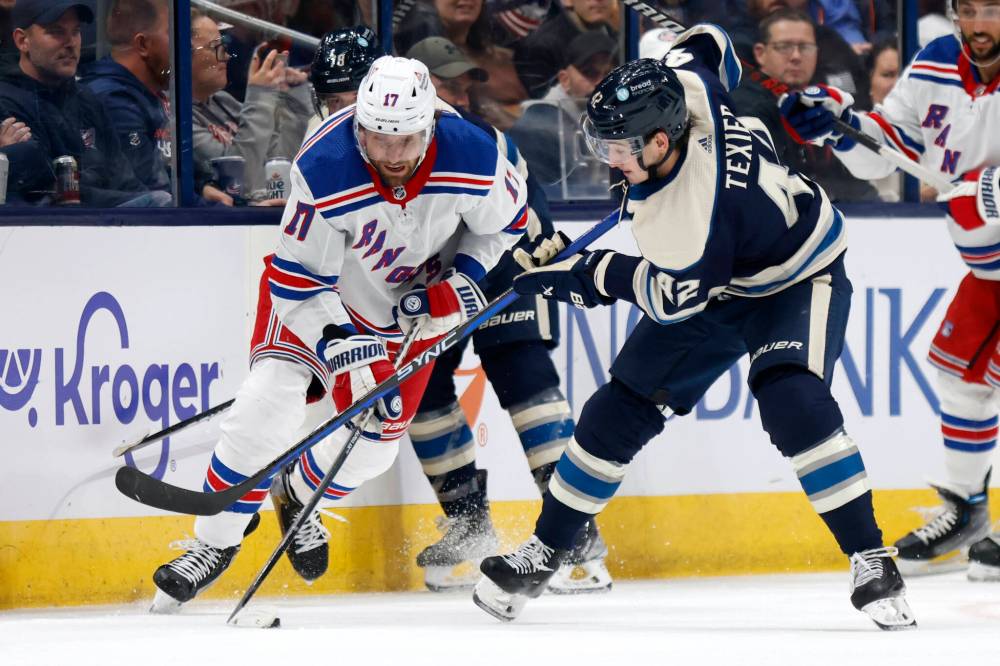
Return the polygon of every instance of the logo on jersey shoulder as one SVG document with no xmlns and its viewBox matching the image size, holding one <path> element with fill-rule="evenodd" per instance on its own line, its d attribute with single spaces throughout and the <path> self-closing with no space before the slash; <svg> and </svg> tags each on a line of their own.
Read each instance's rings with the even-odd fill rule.
<svg viewBox="0 0 1000 666">
<path fill-rule="evenodd" d="M 713 149 L 713 143 L 712 136 L 708 135 L 698 140 L 698 144 L 708 153 L 711 154 Z"/>
</svg>

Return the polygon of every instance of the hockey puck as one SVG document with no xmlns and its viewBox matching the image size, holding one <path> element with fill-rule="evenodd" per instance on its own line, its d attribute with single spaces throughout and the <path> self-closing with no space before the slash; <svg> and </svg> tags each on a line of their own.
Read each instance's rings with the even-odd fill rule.
<svg viewBox="0 0 1000 666">
<path fill-rule="evenodd" d="M 255 611 L 250 610 L 242 612 L 230 620 L 229 625 L 240 628 L 280 628 L 281 624 L 280 618 L 274 612 L 259 610 Z"/>
</svg>

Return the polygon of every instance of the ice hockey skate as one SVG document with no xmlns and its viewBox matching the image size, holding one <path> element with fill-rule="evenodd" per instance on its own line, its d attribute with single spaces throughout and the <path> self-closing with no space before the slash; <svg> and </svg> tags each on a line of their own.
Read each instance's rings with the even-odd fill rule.
<svg viewBox="0 0 1000 666">
<path fill-rule="evenodd" d="M 162 565 L 154 572 L 153 580 L 157 590 L 149 612 L 156 614 L 172 614 L 178 612 L 183 604 L 189 601 L 206 588 L 210 587 L 229 566 L 240 549 L 239 545 L 226 548 L 216 548 L 196 538 L 171 542 L 168 546 L 174 550 L 185 550 L 185 553 L 166 564 Z M 259 514 L 254 514 L 244 533 L 245 537 L 256 529 L 260 521 Z"/>
<path fill-rule="evenodd" d="M 286 552 L 292 567 L 307 583 L 311 583 L 325 573 L 328 567 L 330 533 L 323 524 L 318 511 L 313 511 L 303 524 L 294 537 Z M 304 505 L 296 498 L 290 484 L 290 477 L 297 463 L 293 462 L 274 477 L 270 491 L 270 495 L 279 523 L 282 536 L 286 534 L 302 510 Z"/>
<path fill-rule="evenodd" d="M 450 518 L 438 517 L 438 528 L 444 532 L 442 538 L 419 553 L 416 559 L 416 564 L 424 569 L 425 586 L 431 591 L 438 592 L 465 590 L 472 588 L 480 578 L 479 565 L 483 558 L 496 554 L 498 547 L 498 540 L 487 509 L 472 514 Z"/>
<path fill-rule="evenodd" d="M 973 544 L 969 549 L 969 565 L 967 576 L 969 580 L 979 582 L 1000 582 L 1000 534 L 994 534 L 990 535 L 978 542 Z"/>
<path fill-rule="evenodd" d="M 850 557 L 851 573 L 850 587 L 852 604 L 859 610 L 868 615 L 881 630 L 896 630 L 916 628 L 916 620 L 905 598 L 905 584 L 892 558 L 896 553 L 896 548 L 878 548 L 856 553 Z"/>
<path fill-rule="evenodd" d="M 923 575 L 948 572 L 964 569 L 968 563 L 968 551 L 970 546 L 986 537 L 989 531 L 989 509 L 985 492 L 966 498 L 943 487 L 933 486 L 943 501 L 926 524 L 909 533 L 894 544 L 899 552 L 899 568 L 905 575 Z"/>
<path fill-rule="evenodd" d="M 582 529 L 576 545 L 569 553 L 564 564 L 558 569 L 549 582 L 548 590 L 554 594 L 578 594 L 603 593 L 611 590 L 613 582 L 604 560 L 608 553 L 607 545 L 601 536 L 595 521 L 591 518 Z"/>
<path fill-rule="evenodd" d="M 483 576 L 474 589 L 473 602 L 486 612 L 499 620 L 507 622 L 515 619 L 523 609 L 529 599 L 536 598 L 544 592 L 551 578 L 567 556 L 568 551 L 550 548 L 534 535 L 511 554 L 494 556 L 484 559 L 480 566 Z"/>
</svg>

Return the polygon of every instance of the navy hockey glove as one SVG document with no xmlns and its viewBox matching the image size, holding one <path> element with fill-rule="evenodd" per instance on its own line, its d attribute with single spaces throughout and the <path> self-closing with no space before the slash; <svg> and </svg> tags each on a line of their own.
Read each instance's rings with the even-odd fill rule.
<svg viewBox="0 0 1000 666">
<path fill-rule="evenodd" d="M 540 234 L 523 247 L 519 246 L 513 249 L 513 259 L 525 271 L 546 265 L 571 244 L 571 240 L 561 231 L 557 231 L 550 236 Z"/>
<path fill-rule="evenodd" d="M 474 316 L 488 305 L 475 280 L 450 268 L 441 281 L 433 285 L 412 290 L 403 295 L 394 311 L 394 315 L 401 329 L 406 333 L 411 329 L 417 319 L 424 318 L 424 322 L 416 339 L 431 339 L 445 334 Z"/>
<path fill-rule="evenodd" d="M 514 279 L 514 289 L 519 295 L 539 294 L 548 299 L 554 299 L 574 305 L 579 308 L 589 308 L 613 303 L 616 299 L 600 292 L 595 281 L 595 272 L 601 260 L 611 250 L 600 250 L 579 255 L 557 263 L 532 269 Z"/>
<path fill-rule="evenodd" d="M 381 338 L 370 335 L 351 335 L 345 338 L 324 339 L 320 344 L 319 356 L 335 379 L 335 400 L 341 409 L 355 402 L 396 372 Z M 403 409 L 403 402 L 397 386 L 375 402 L 375 415 L 382 421 L 391 421 L 400 419 Z"/>
<path fill-rule="evenodd" d="M 851 110 L 854 100 L 851 94 L 834 87 L 823 85 L 811 86 L 800 92 L 794 92 L 783 95 L 778 102 L 783 124 L 793 139 L 799 143 L 810 143 L 820 146 L 830 144 L 839 150 L 848 150 L 857 145 L 855 141 L 837 131 L 834 124 L 838 118 L 860 130 L 860 123 Z"/>
</svg>

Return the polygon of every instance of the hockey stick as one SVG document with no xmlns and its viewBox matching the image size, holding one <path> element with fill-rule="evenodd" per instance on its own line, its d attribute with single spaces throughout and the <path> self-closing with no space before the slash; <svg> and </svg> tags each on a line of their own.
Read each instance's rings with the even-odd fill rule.
<svg viewBox="0 0 1000 666">
<path fill-rule="evenodd" d="M 315 509 L 338 472 L 342 468 L 360 436 L 362 430 L 368 426 L 374 412 L 374 408 L 369 408 L 355 424 L 354 430 L 305 506 L 299 512 L 292 524 L 233 610 L 227 620 L 227 624 L 233 624 L 237 615 L 247 604 L 277 563 L 305 522 Z M 418 320 L 405 337 L 397 353 L 397 359 L 400 364 L 407 354 L 413 342 L 417 337 L 422 323 Z"/>
<path fill-rule="evenodd" d="M 897 168 L 934 187 L 941 193 L 949 192 L 954 186 L 945 176 L 909 159 L 900 152 L 870 136 L 839 119 L 835 119 L 834 124 L 836 131 L 849 137 L 861 145 L 877 154 Z M 662 11 L 649 3 L 657 0 L 621 0 L 626 7 L 651 20 L 659 26 L 679 35 L 687 30 L 685 26 L 675 21 Z M 789 87 L 780 81 L 763 73 L 756 65 L 737 55 L 743 67 L 743 71 L 752 80 L 771 92 L 777 97 L 789 92 Z"/>
<path fill-rule="evenodd" d="M 166 438 L 194 424 L 213 417 L 229 408 L 233 403 L 235 399 L 231 399 L 214 406 L 209 409 L 154 433 L 148 434 L 140 439 L 135 439 L 114 449 L 112 453 L 113 457 L 118 457 L 137 450 Z"/>
<path fill-rule="evenodd" d="M 479 325 L 505 308 L 519 297 L 509 288 L 475 316 L 454 329 L 437 342 L 399 369 L 396 374 L 388 378 L 341 413 L 317 427 L 307 436 L 249 478 L 225 490 L 217 492 L 201 492 L 174 486 L 130 466 L 121 467 L 116 474 L 115 483 L 121 493 L 145 505 L 168 511 L 196 515 L 214 515 L 229 507 L 305 450 L 311 447 L 367 408 L 393 388 L 438 357 L 476 329 Z M 565 258 L 583 249 L 617 224 L 623 215 L 624 201 L 621 209 L 608 215 L 572 243 L 559 257 Z"/>
</svg>

